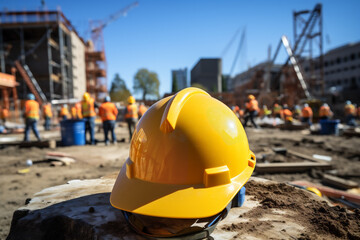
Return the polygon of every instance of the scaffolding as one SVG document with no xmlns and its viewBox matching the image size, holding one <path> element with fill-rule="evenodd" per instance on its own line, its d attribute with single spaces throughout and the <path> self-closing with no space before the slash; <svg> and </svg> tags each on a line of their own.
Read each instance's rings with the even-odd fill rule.
<svg viewBox="0 0 360 240">
<path fill-rule="evenodd" d="M 19 81 L 17 88 L 20 99 L 24 99 L 29 91 L 34 93 L 27 83 L 26 74 L 35 85 L 38 93 L 43 92 L 42 101 L 58 99 L 68 99 L 73 98 L 73 73 L 72 42 L 71 33 L 75 32 L 78 37 L 83 41 L 77 34 L 75 29 L 61 11 L 16 11 L 12 12 L 1 12 L 0 17 L 0 70 L 4 73 L 10 73 L 12 67 L 16 66 L 18 70 L 16 77 Z"/>
</svg>

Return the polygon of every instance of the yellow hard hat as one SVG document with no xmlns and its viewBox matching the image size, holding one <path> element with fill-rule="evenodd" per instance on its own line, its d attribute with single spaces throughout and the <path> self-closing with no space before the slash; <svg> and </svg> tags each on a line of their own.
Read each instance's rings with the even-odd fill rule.
<svg viewBox="0 0 360 240">
<path fill-rule="evenodd" d="M 90 98 L 90 94 L 87 92 L 85 92 L 83 96 L 83 100 L 86 101 L 88 101 Z"/>
<path fill-rule="evenodd" d="M 248 99 L 252 99 L 251 100 L 255 99 L 254 95 L 248 95 Z"/>
<path fill-rule="evenodd" d="M 169 218 L 200 218 L 212 216 L 220 212 L 225 208 L 251 176 L 256 162 L 255 156 L 250 150 L 246 134 L 239 120 L 228 107 L 202 90 L 194 87 L 190 87 L 182 90 L 175 95 L 163 99 L 154 104 L 145 114 L 138 123 L 131 141 L 129 157 L 123 165 L 113 188 L 110 199 L 112 206 L 127 212 L 149 216 Z"/>
<path fill-rule="evenodd" d="M 132 104 L 135 103 L 135 98 L 133 96 L 129 96 L 127 100 L 128 102 L 128 103 Z"/>
<path fill-rule="evenodd" d="M 321 193 L 317 188 L 313 187 L 307 187 L 306 190 L 307 190 L 314 193 L 320 197 L 322 197 L 322 194 Z"/>
</svg>

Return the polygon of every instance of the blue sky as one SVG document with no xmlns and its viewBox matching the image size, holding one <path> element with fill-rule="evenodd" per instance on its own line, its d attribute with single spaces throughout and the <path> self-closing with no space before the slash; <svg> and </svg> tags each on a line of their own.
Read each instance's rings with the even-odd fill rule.
<svg viewBox="0 0 360 240">
<path fill-rule="evenodd" d="M 271 45 L 274 50 L 282 34 L 288 35 L 290 42 L 293 38 L 293 27 L 292 14 L 294 10 L 313 9 L 317 2 L 323 4 L 324 47 L 325 51 L 347 43 L 360 41 L 360 1 L 354 0 L 337 1 L 333 0 L 324 1 L 304 0 L 280 0 L 276 1 L 262 0 L 247 1 L 243 0 L 220 0 L 214 1 L 196 0 L 139 0 L 139 6 L 129 11 L 127 15 L 108 25 L 104 31 L 105 47 L 108 64 L 108 85 L 117 72 L 126 82 L 128 87 L 132 92 L 133 78 L 137 70 L 144 67 L 159 74 L 160 83 L 160 91 L 161 95 L 171 90 L 171 70 L 187 67 L 189 71 L 201 57 L 219 57 L 237 30 L 246 28 L 246 37 L 245 44 L 235 68 L 236 74 L 267 59 L 267 46 Z M 89 20 L 105 19 L 134 1 L 128 0 L 92 0 L 88 1 L 74 0 L 64 0 L 60 1 L 50 0 L 45 0 L 46 5 L 49 10 L 53 10 L 60 6 L 62 11 L 77 29 L 80 35 L 84 36 L 89 27 Z M 40 8 L 41 0 L 0 0 L 0 9 L 17 10 L 35 10 Z M 240 33 L 223 59 L 223 74 L 229 73 L 236 50 L 240 38 Z M 282 49 L 277 61 L 283 62 L 286 50 Z"/>
</svg>

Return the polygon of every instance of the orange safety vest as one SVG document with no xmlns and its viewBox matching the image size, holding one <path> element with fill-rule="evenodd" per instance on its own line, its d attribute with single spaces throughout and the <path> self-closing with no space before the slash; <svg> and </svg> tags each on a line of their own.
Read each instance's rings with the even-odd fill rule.
<svg viewBox="0 0 360 240">
<path fill-rule="evenodd" d="M 246 108 L 249 109 L 247 110 L 251 112 L 254 111 L 259 111 L 258 104 L 257 100 L 253 99 L 251 100 L 250 101 L 246 103 Z"/>
<path fill-rule="evenodd" d="M 125 115 L 125 119 L 130 119 L 132 118 L 137 119 L 138 117 L 137 105 L 135 104 L 128 104 L 127 107 L 127 111 Z"/>
<path fill-rule="evenodd" d="M 302 110 L 302 117 L 308 118 L 312 117 L 313 113 L 311 108 L 309 107 L 304 107 Z"/>
<path fill-rule="evenodd" d="M 43 106 L 43 113 L 44 117 L 52 118 L 51 117 L 53 116 L 51 108 L 51 105 L 47 105 L 49 104 Z"/>
<path fill-rule="evenodd" d="M 82 114 L 83 117 L 92 117 L 96 116 L 96 113 L 94 107 L 94 99 L 90 98 L 88 102 L 84 101 L 81 102 Z"/>
<path fill-rule="evenodd" d="M 74 106 L 72 107 L 71 108 L 71 115 L 72 119 L 77 119 L 77 110 L 75 106 Z"/>
<path fill-rule="evenodd" d="M 328 117 L 330 116 L 330 112 L 331 112 L 329 107 L 321 106 L 319 110 L 319 116 L 322 117 Z"/>
<path fill-rule="evenodd" d="M 345 106 L 345 111 L 346 115 L 355 115 L 355 106 L 353 104 L 349 104 Z"/>
<path fill-rule="evenodd" d="M 1 119 L 4 119 L 8 118 L 9 114 L 9 112 L 7 108 L 3 108 L 1 112 Z"/>
<path fill-rule="evenodd" d="M 82 113 L 81 103 L 77 103 L 76 102 L 75 107 L 77 113 L 77 117 L 78 119 L 82 119 L 83 118 Z"/>
<path fill-rule="evenodd" d="M 99 114 L 102 120 L 102 121 L 115 120 L 118 113 L 118 111 L 115 105 L 116 104 L 114 104 L 110 102 L 104 102 L 106 103 L 102 103 L 99 109 Z"/>
<path fill-rule="evenodd" d="M 292 121 L 293 120 L 292 115 L 293 115 L 291 111 L 288 109 L 283 109 L 285 110 L 281 110 L 283 111 L 283 115 L 286 121 L 287 120 L 288 121 Z"/>
<path fill-rule="evenodd" d="M 69 114 L 68 108 L 64 107 L 62 107 L 60 112 L 60 116 L 62 117 L 70 115 Z"/>
<path fill-rule="evenodd" d="M 25 116 L 26 118 L 37 119 L 35 120 L 39 119 L 39 103 L 34 100 L 27 100 L 25 103 Z"/>
<path fill-rule="evenodd" d="M 139 113 L 138 114 L 142 116 L 144 115 L 147 110 L 147 107 L 143 105 L 140 105 L 139 108 Z"/>
</svg>

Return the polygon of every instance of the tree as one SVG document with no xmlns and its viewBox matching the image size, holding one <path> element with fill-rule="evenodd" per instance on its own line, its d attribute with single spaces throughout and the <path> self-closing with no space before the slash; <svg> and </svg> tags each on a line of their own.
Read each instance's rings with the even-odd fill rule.
<svg viewBox="0 0 360 240">
<path fill-rule="evenodd" d="M 170 92 L 174 93 L 178 91 L 178 88 L 176 75 L 174 72 L 172 75 L 172 91 Z"/>
<path fill-rule="evenodd" d="M 206 87 L 199 83 L 194 83 L 190 85 L 193 87 L 199 88 L 205 91 L 209 91 L 208 90 Z"/>
<path fill-rule="evenodd" d="M 111 85 L 110 92 L 110 96 L 113 102 L 114 101 L 126 101 L 127 99 L 131 94 L 129 90 L 126 85 L 125 81 L 122 79 L 121 78 L 118 73 L 116 73 Z"/>
<path fill-rule="evenodd" d="M 146 95 L 150 95 L 154 96 L 159 97 L 159 87 L 160 83 L 158 77 L 158 76 L 155 72 L 151 72 L 148 70 L 144 68 L 140 69 L 139 69 L 134 78 L 134 87 L 133 87 L 135 92 L 142 92 L 142 100 L 145 101 Z"/>
</svg>

